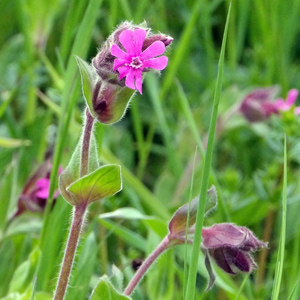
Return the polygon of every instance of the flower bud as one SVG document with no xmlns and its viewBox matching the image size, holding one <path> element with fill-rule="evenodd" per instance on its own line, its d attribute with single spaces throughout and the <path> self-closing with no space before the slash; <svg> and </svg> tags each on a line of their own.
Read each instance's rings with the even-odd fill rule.
<svg viewBox="0 0 300 300">
<path fill-rule="evenodd" d="M 50 180 L 50 174 L 52 166 L 50 159 L 46 159 L 29 179 L 28 179 L 22 192 L 18 199 L 17 207 L 17 211 L 15 213 L 12 218 L 20 215 L 26 211 L 37 212 L 42 212 L 46 205 L 49 194 Z M 59 190 L 56 190 L 54 193 L 53 199 L 56 199 L 60 194 Z M 58 171 L 59 175 L 62 171 L 61 166 Z"/>
<path fill-rule="evenodd" d="M 278 91 L 278 86 L 273 86 L 273 87 L 258 89 L 250 93 L 244 98 L 240 107 L 240 111 L 249 122 L 257 122 L 262 121 L 270 117 L 271 114 L 278 114 L 278 109 L 275 104 L 274 98 Z"/>
<path fill-rule="evenodd" d="M 112 124 L 118 121 L 122 118 L 126 111 L 130 101 L 133 96 L 135 91 L 126 87 L 122 87 L 118 85 L 109 83 L 104 81 L 98 81 L 94 87 L 92 95 L 92 105 L 94 113 L 93 113 L 97 118 L 98 121 L 105 124 Z"/>
<path fill-rule="evenodd" d="M 235 274 L 239 271 L 248 273 L 258 268 L 250 253 L 259 250 L 257 249 L 267 247 L 267 243 L 265 243 L 256 238 L 254 234 L 247 228 L 228 223 L 223 223 L 219 224 L 216 224 L 208 228 L 203 228 L 202 235 L 203 240 L 202 242 L 201 249 L 205 252 L 206 258 L 206 264 L 209 265 L 208 270 L 210 277 L 209 289 L 213 283 L 214 276 L 211 269 L 209 261 L 209 257 L 213 258 L 217 265 L 227 273 L 231 274 Z"/>
</svg>

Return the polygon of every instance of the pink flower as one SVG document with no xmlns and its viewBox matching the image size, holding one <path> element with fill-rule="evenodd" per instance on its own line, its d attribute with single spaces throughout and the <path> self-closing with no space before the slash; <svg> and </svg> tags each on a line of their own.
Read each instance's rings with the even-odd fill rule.
<svg viewBox="0 0 300 300">
<path fill-rule="evenodd" d="M 150 68 L 159 70 L 163 70 L 166 66 L 168 62 L 168 58 L 164 56 L 157 57 L 165 52 L 165 44 L 161 41 L 154 41 L 149 47 L 142 51 L 144 42 L 147 34 L 147 31 L 143 29 L 135 29 L 134 31 L 127 29 L 120 34 L 119 40 L 126 51 L 125 53 L 117 44 L 113 44 L 111 48 L 111 54 L 118 58 L 114 60 L 114 70 L 118 70 L 119 74 L 119 81 L 126 76 L 125 85 L 130 88 L 138 90 L 142 95 L 142 73 L 145 68 Z"/>
<path fill-rule="evenodd" d="M 278 91 L 278 86 L 273 86 L 271 87 L 258 89 L 246 95 L 243 100 L 240 107 L 240 111 L 249 122 L 258 122 L 263 121 L 269 118 L 273 114 L 278 113 L 278 109 L 275 105 L 275 103 L 273 100 Z"/>
<path fill-rule="evenodd" d="M 261 241 L 257 238 L 255 236 L 248 228 L 229 223 L 220 223 L 207 228 L 203 228 L 202 233 L 202 239 L 203 237 L 201 248 L 205 255 L 205 264 L 210 278 L 208 288 L 209 290 L 214 283 L 215 277 L 210 262 L 211 257 L 222 270 L 229 274 L 235 274 L 240 271 L 249 273 L 258 268 L 250 253 L 257 251 L 259 249 L 267 247 L 268 244 Z"/>
<path fill-rule="evenodd" d="M 18 199 L 17 210 L 12 217 L 13 218 L 20 215 L 26 211 L 39 212 L 43 211 L 46 205 L 47 199 L 49 195 L 50 179 L 50 174 L 52 166 L 50 159 L 46 159 L 35 172 L 28 180 L 21 194 Z M 56 199 L 60 194 L 59 190 L 56 190 L 54 193 L 53 199 Z M 59 167 L 58 174 L 62 173 L 62 167 Z"/>
<path fill-rule="evenodd" d="M 287 100 L 280 98 L 274 103 L 276 108 L 282 111 L 287 111 L 291 109 L 294 104 L 299 93 L 300 92 L 296 89 L 290 89 L 288 93 L 286 99 Z M 296 115 L 300 114 L 300 107 L 296 107 L 294 110 L 294 112 Z"/>
<path fill-rule="evenodd" d="M 38 180 L 37 179 L 36 185 L 38 188 L 37 193 L 36 191 L 36 196 L 39 198 L 44 199 L 46 200 L 49 196 L 50 183 L 50 179 L 48 178 L 42 178 Z M 59 190 L 56 190 L 54 193 L 54 194 L 53 198 L 56 199 L 59 195 L 60 194 Z M 60 166 L 59 173 L 60 174 L 62 170 L 62 169 Z"/>
</svg>

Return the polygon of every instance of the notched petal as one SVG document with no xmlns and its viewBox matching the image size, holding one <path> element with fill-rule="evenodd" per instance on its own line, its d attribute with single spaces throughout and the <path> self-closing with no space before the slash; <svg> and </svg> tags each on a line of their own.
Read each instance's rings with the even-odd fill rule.
<svg viewBox="0 0 300 300">
<path fill-rule="evenodd" d="M 154 58 L 150 59 L 145 61 L 144 63 L 144 67 L 146 68 L 150 68 L 158 70 L 162 70 L 167 67 L 168 62 L 168 58 L 165 56 L 160 56 L 162 57 Z"/>
<path fill-rule="evenodd" d="M 145 60 L 146 59 L 153 58 L 157 56 L 162 55 L 165 51 L 165 47 L 164 43 L 160 41 L 157 41 L 152 44 L 144 51 L 143 51 L 141 55 L 141 59 Z"/>
</svg>

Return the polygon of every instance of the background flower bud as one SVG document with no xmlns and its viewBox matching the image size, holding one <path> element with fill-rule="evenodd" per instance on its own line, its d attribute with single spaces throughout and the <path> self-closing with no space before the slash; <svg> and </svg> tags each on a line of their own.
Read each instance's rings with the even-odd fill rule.
<svg viewBox="0 0 300 300">
<path fill-rule="evenodd" d="M 278 113 L 278 109 L 275 104 L 274 100 L 277 93 L 279 89 L 277 86 L 273 86 L 273 87 L 258 89 L 250 93 L 244 98 L 240 107 L 240 111 L 249 122 L 257 122 L 262 121 L 270 117 L 271 114 Z"/>
</svg>

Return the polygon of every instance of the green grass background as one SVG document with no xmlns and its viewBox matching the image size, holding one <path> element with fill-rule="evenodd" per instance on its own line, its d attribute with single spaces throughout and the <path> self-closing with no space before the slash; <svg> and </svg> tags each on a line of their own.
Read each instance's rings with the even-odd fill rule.
<svg viewBox="0 0 300 300">
<path fill-rule="evenodd" d="M 178 207 L 189 201 L 189 194 L 194 168 L 193 197 L 199 192 L 202 163 L 200 156 L 194 161 L 195 148 L 206 142 L 216 82 L 219 58 L 229 1 L 109 0 L 51 0 L 47 1 L 27 0 L 1 0 L 0 5 L 0 256 L 0 299 L 30 299 L 31 289 L 36 287 L 36 299 L 51 299 L 51 293 L 55 285 L 67 233 L 71 208 L 60 196 L 53 207 L 44 215 L 28 212 L 9 224 L 8 219 L 16 208 L 17 200 L 27 180 L 44 160 L 47 152 L 54 153 L 54 169 L 66 165 L 79 138 L 84 107 L 75 55 L 89 61 L 96 55 L 97 49 L 120 22 L 130 20 L 138 24 L 146 20 L 153 31 L 166 33 L 175 38 L 168 53 L 169 64 L 160 77 L 151 75 L 145 78 L 142 96 L 136 95 L 124 119 L 112 127 L 97 124 L 95 131 L 101 163 L 118 163 L 122 165 L 124 191 L 113 197 L 92 205 L 79 248 L 77 259 L 66 299 L 87 299 L 102 274 L 112 275 L 112 266 L 116 265 L 124 274 L 125 285 L 133 275 L 132 262 L 145 256 L 152 251 L 167 232 L 167 221 Z M 298 121 L 287 115 L 283 121 L 277 118 L 255 125 L 247 123 L 236 110 L 246 93 L 258 87 L 280 85 L 283 98 L 290 88 L 300 88 L 300 1 L 296 0 L 234 0 L 232 4 L 224 65 L 223 83 L 210 182 L 218 184 L 219 208 L 203 221 L 205 226 L 228 221 L 250 228 L 260 238 L 269 242 L 269 249 L 254 254 L 260 269 L 251 275 L 228 276 L 216 268 L 217 284 L 211 291 L 205 293 L 207 278 L 202 255 L 199 260 L 195 299 L 299 299 L 300 209 L 299 155 L 300 151 Z M 186 280 L 184 269 L 184 245 L 165 253 L 147 275 L 133 296 L 135 300 L 150 299 L 156 300 L 183 299 Z M 142 213 L 143 217 L 133 214 L 131 218 L 100 219 L 99 215 L 122 207 L 132 207 Z M 282 190 L 286 191 L 286 215 L 282 213 Z M 284 167 L 284 131 L 287 135 L 286 169 Z M 282 267 L 282 279 L 275 274 Z M 56 189 L 56 181 L 53 175 L 52 190 Z M 285 169 L 288 177 L 284 188 Z"/>
</svg>

